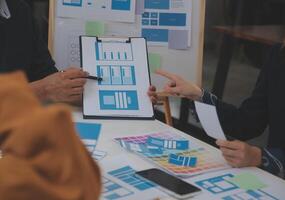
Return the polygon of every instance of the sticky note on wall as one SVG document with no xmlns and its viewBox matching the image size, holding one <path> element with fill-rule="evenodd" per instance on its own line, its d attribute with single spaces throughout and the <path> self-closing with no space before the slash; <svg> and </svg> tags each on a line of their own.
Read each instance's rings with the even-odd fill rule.
<svg viewBox="0 0 285 200">
<path fill-rule="evenodd" d="M 140 15 L 144 13 L 144 10 L 145 0 L 136 0 L 136 6 L 135 13 L 136 15 Z"/>
<path fill-rule="evenodd" d="M 156 70 L 161 68 L 161 56 L 159 54 L 155 53 L 149 53 L 148 56 L 149 61 L 149 65 L 151 73 L 154 73 Z"/>
<path fill-rule="evenodd" d="M 85 25 L 85 31 L 86 35 L 91 36 L 103 36 L 105 33 L 105 24 L 103 22 L 97 21 L 87 21 Z"/>
</svg>

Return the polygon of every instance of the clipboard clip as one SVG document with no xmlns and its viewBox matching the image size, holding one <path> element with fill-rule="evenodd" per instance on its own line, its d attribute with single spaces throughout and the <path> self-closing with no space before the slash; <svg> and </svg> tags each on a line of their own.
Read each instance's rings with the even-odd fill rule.
<svg viewBox="0 0 285 200">
<path fill-rule="evenodd" d="M 96 37 L 96 39 L 98 43 L 103 42 L 109 42 L 124 43 L 131 43 L 131 38 L 121 38 L 117 37 L 119 38 L 111 37 L 113 38 L 104 37 L 98 38 L 100 37 Z"/>
</svg>

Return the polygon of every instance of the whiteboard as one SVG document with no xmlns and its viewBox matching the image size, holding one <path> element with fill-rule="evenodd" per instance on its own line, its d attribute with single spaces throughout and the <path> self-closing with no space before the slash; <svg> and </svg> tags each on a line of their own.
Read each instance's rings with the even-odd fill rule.
<svg viewBox="0 0 285 200">
<path fill-rule="evenodd" d="M 69 66 L 80 66 L 79 43 L 79 35 L 86 35 L 85 28 L 86 21 L 92 20 L 104 23 L 105 27 L 104 36 L 127 37 L 134 37 L 141 36 L 141 27 L 142 15 L 136 15 L 133 22 L 126 22 L 110 21 L 110 19 L 105 20 L 101 17 L 97 18 L 91 18 L 85 17 L 74 19 L 62 17 L 62 13 L 58 14 L 57 6 L 59 2 L 66 1 L 64 0 L 57 0 L 59 1 L 50 0 L 50 8 L 49 47 L 56 62 L 59 69 L 63 69 Z M 185 0 L 191 2 L 192 10 L 191 16 L 189 46 L 187 49 L 180 50 L 172 49 L 162 45 L 158 46 L 152 45 L 148 45 L 148 49 L 149 53 L 159 54 L 161 59 L 161 68 L 168 71 L 175 73 L 201 86 L 202 78 L 202 64 L 203 56 L 204 34 L 205 6 L 205 0 Z M 161 89 L 166 80 L 152 73 L 151 76 L 151 83 Z M 174 117 L 179 116 L 180 101 L 177 99 L 171 99 L 171 108 Z M 149 0 L 133 0 L 130 2 L 135 2 L 137 5 Z M 171 1 L 178 2 L 183 0 L 168 0 Z M 69 61 L 67 65 L 67 60 Z"/>
</svg>

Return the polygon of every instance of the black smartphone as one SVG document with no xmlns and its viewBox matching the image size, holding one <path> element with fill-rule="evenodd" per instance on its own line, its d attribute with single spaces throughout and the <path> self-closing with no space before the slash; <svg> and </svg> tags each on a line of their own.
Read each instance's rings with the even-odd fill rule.
<svg viewBox="0 0 285 200">
<path fill-rule="evenodd" d="M 174 198 L 183 199 L 188 198 L 196 195 L 201 192 L 201 189 L 186 182 L 161 170 L 154 168 L 152 169 L 145 170 L 137 172 L 136 173 L 136 174 L 159 185 L 164 191 L 170 195 L 176 197 Z"/>
</svg>

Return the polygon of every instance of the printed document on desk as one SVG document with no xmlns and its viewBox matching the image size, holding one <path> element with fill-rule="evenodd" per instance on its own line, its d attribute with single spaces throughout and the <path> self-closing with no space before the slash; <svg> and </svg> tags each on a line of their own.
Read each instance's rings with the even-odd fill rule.
<svg viewBox="0 0 285 200">
<path fill-rule="evenodd" d="M 103 81 L 88 80 L 84 89 L 83 102 L 83 114 L 85 118 L 124 118 L 147 119 L 152 119 L 154 115 L 152 104 L 147 94 L 148 88 L 150 85 L 150 80 L 148 64 L 146 42 L 144 38 L 104 38 L 81 36 L 81 65 L 84 71 L 86 71 L 93 76 L 101 77 Z"/>
<path fill-rule="evenodd" d="M 154 184 L 154 183 L 140 177 L 135 174 L 137 170 L 137 164 L 130 160 L 126 155 L 120 155 L 108 160 L 102 161 L 100 164 L 102 175 L 103 190 L 101 196 L 101 200 L 115 200 L 119 199 L 128 200 L 141 200 L 139 199 L 147 200 L 160 199 L 168 196 L 159 189 L 158 185 Z"/>
</svg>

